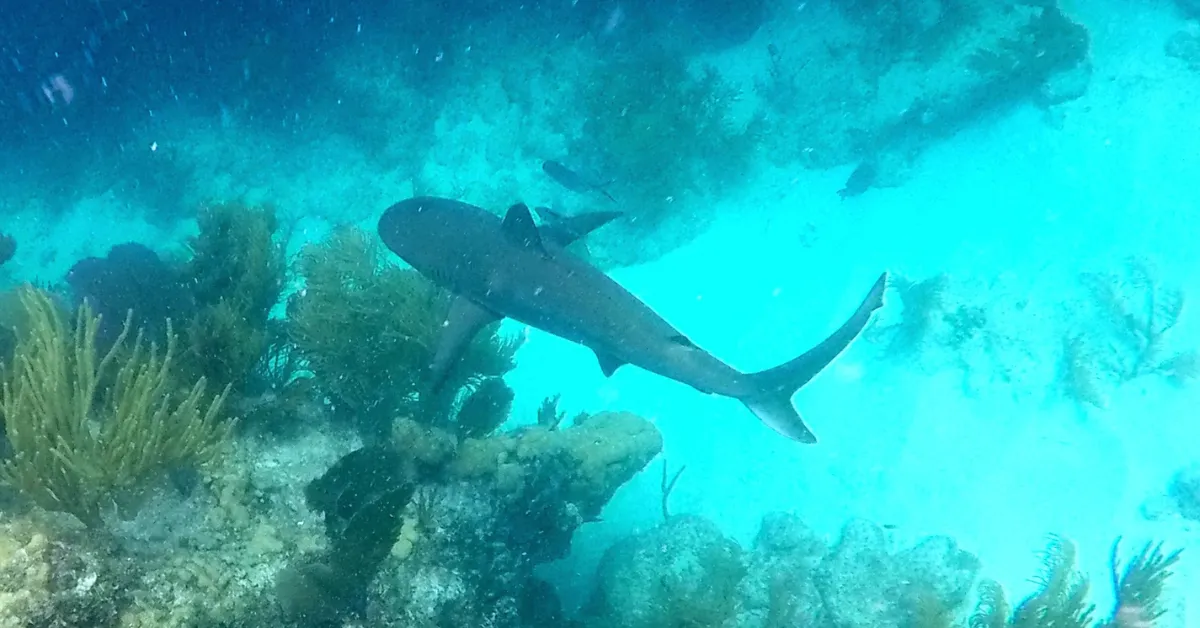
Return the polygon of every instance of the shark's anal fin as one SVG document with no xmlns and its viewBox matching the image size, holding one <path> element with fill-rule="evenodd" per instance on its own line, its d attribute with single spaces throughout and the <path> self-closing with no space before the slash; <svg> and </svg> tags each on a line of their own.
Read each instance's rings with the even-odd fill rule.
<svg viewBox="0 0 1200 628">
<path fill-rule="evenodd" d="M 461 296 L 455 296 L 452 301 L 446 321 L 438 340 L 438 345 L 428 373 L 427 389 L 431 393 L 437 393 L 445 382 L 447 374 L 463 353 L 475 336 L 483 327 L 500 319 L 496 314 Z"/>
<path fill-rule="evenodd" d="M 626 363 L 610 355 L 596 351 L 595 353 L 602 373 L 607 377 L 611 377 L 616 370 Z"/>
<path fill-rule="evenodd" d="M 543 244 L 541 234 L 528 207 L 522 203 L 517 203 L 508 210 L 503 220 L 502 228 L 505 235 L 512 243 L 521 248 L 538 253 L 544 256 L 548 256 Z"/>
</svg>

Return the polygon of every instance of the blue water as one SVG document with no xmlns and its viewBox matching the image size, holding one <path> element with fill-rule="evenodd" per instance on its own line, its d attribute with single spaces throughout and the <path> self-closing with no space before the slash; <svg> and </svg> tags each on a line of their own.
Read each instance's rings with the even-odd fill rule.
<svg viewBox="0 0 1200 628">
<path fill-rule="evenodd" d="M 1200 389 L 1149 376 L 1106 389 L 1103 409 L 1065 397 L 1059 383 L 1063 337 L 1083 333 L 1106 343 L 1079 275 L 1122 272 L 1131 257 L 1147 261 L 1160 284 L 1199 294 L 1200 72 L 1164 51 L 1172 35 L 1197 31 L 1176 4 L 1098 0 L 1064 4 L 1064 11 L 1090 32 L 1092 76 L 1083 96 L 1045 109 L 1028 98 L 975 114 L 950 136 L 926 143 L 898 182 L 844 200 L 837 196 L 859 159 L 808 169 L 802 157 L 762 144 L 738 180 L 680 199 L 679 215 L 705 217 L 683 237 L 649 236 L 682 243 L 610 274 L 701 346 L 741 370 L 760 370 L 799 355 L 844 320 L 882 269 L 917 281 L 945 273 L 948 302 L 984 308 L 990 345 L 926 346 L 901 356 L 888 355 L 886 338 L 870 330 L 795 398 L 820 442 L 807 447 L 781 439 L 734 400 L 712 397 L 635 368 L 604 378 L 589 350 L 509 321 L 504 330 L 528 337 L 509 380 L 516 393 L 512 425 L 525 423 L 545 396 L 560 393 L 566 411 L 627 410 L 651 420 L 663 434 L 665 460 L 688 467 L 672 497 L 672 511 L 702 515 L 748 547 L 767 511 L 793 511 L 829 540 L 854 516 L 885 524 L 897 548 L 931 534 L 950 534 L 1016 597 L 1029 591 L 1047 533 L 1075 540 L 1101 608 L 1108 608 L 1109 549 L 1115 536 L 1188 548 L 1171 584 L 1179 591 L 1198 591 L 1194 552 L 1200 551 L 1197 524 L 1170 512 L 1153 517 L 1175 472 L 1198 459 Z M 195 207 L 218 200 L 271 203 L 290 227 L 290 252 L 346 223 L 370 228 L 386 206 L 416 193 L 449 196 L 499 212 L 512 203 L 604 209 L 603 200 L 568 192 L 541 173 L 540 160 L 577 155 L 583 123 L 571 97 L 596 62 L 655 37 L 682 49 L 693 64 L 710 64 L 747 94 L 733 108 L 743 123 L 756 107 L 755 80 L 763 77 L 765 46 L 784 41 L 801 50 L 820 34 L 840 38 L 830 3 L 769 2 L 760 23 L 735 6 L 630 7 L 617 2 L 409 3 L 146 3 L 100 0 L 5 5 L 0 23 L 0 229 L 20 243 L 15 258 L 0 269 L 0 282 L 57 284 L 76 261 L 127 241 L 143 242 L 165 255 L 183 255 Z M 582 603 L 592 588 L 588 575 L 613 541 L 660 523 L 658 459 L 619 491 L 602 518 L 575 534 L 572 555 L 545 569 L 569 608 Z M 1200 346 L 1200 315 L 1185 305 L 1168 342 L 1173 351 Z M 895 289 L 875 321 L 879 330 L 903 317 Z M 1175 609 L 1171 625 L 1200 625 L 1200 604 Z M 836 106 L 818 99 L 797 106 L 839 116 Z M 798 142 L 814 130 L 782 126 Z"/>
</svg>

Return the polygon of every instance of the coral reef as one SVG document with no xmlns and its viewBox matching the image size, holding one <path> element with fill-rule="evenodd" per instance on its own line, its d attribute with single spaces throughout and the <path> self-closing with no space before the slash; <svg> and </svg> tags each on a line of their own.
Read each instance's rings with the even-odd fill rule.
<svg viewBox="0 0 1200 628">
<path fill-rule="evenodd" d="M 404 518 L 412 522 L 410 534 L 402 532 L 373 589 L 368 613 L 379 626 L 485 625 L 500 626 L 534 625 L 530 616 L 557 616 L 551 592 L 533 574 L 534 566 L 566 556 L 573 531 L 595 518 L 617 489 L 640 471 L 661 451 L 662 437 L 648 421 L 626 413 L 602 413 L 560 430 L 532 426 L 478 440 L 467 439 L 454 449 L 419 447 L 411 429 L 399 430 L 395 443 L 411 456 L 424 458 L 421 475 L 435 479 L 422 486 Z"/>
<path fill-rule="evenodd" d="M 781 161 L 799 160 L 810 167 L 827 168 L 855 161 L 873 164 L 874 173 L 863 189 L 901 184 L 912 161 L 929 146 L 977 122 L 979 113 L 1031 98 L 1048 107 L 1082 95 L 1090 79 L 1088 32 L 1065 16 L 1056 3 L 919 1 L 903 2 L 856 0 L 823 7 L 808 6 L 805 25 L 795 25 L 790 36 L 779 36 L 766 47 L 766 67 L 756 87 L 770 117 L 769 154 Z"/>
<path fill-rule="evenodd" d="M 1172 475 L 1164 492 L 1153 496 L 1142 505 L 1141 510 L 1144 517 L 1151 520 L 1159 520 L 1169 518 L 1180 518 L 1190 521 L 1200 521 L 1200 462 L 1196 462 L 1179 469 Z"/>
<path fill-rule="evenodd" d="M 1029 336 L 1028 298 L 1007 294 L 999 278 L 965 281 L 945 273 L 939 273 L 922 279 L 894 275 L 889 281 L 889 289 L 895 292 L 901 307 L 895 309 L 888 308 L 866 329 L 865 338 L 880 346 L 882 357 L 933 372 L 947 370 L 960 373 L 963 393 L 973 398 L 988 394 L 1024 395 L 1035 389 L 1040 396 L 1051 373 L 1037 372 L 1033 365 L 1044 359 L 1038 355 L 1041 344 Z"/>
<path fill-rule="evenodd" d="M 1178 323 L 1184 307 L 1184 295 L 1180 289 L 1162 285 L 1152 268 L 1144 260 L 1132 259 L 1127 262 L 1122 273 L 1086 273 L 1080 279 L 1092 298 L 1091 316 L 1086 319 L 1087 332 L 1070 334 L 1065 340 L 1060 369 L 1061 382 L 1065 395 L 1082 403 L 1104 407 L 1107 392 L 1133 380 L 1149 375 L 1159 375 L 1176 385 L 1184 385 L 1200 375 L 1200 352 L 1194 349 L 1172 351 L 1167 347 L 1170 333 Z"/>
<path fill-rule="evenodd" d="M 149 340 L 162 343 L 170 321 L 183 332 L 183 349 L 177 357 L 177 369 L 193 378 L 203 377 L 216 387 L 229 387 L 237 395 L 258 393 L 263 383 L 255 375 L 272 340 L 268 326 L 270 312 L 279 299 L 285 277 L 285 264 L 281 245 L 274 241 L 278 223 L 270 209 L 227 204 L 202 207 L 197 215 L 199 233 L 187 243 L 192 255 L 183 265 L 163 260 L 155 251 L 139 243 L 126 243 L 113 247 L 104 258 L 90 257 L 75 263 L 65 278 L 77 300 L 86 301 L 101 317 L 100 340 L 109 344 L 122 332 L 121 323 L 132 312 L 134 326 L 142 330 Z"/>
<path fill-rule="evenodd" d="M 133 581 L 126 563 L 116 559 L 112 548 L 80 534 L 68 533 L 56 538 L 47 537 L 42 526 L 31 520 L 6 521 L 0 518 L 0 627 L 9 628 L 24 626 L 115 626 L 121 610 L 130 600 L 126 587 Z"/>
<path fill-rule="evenodd" d="M 1089 583 L 1075 568 L 1075 545 L 1054 536 L 1043 554 L 1043 571 L 1034 581 L 1038 588 L 1013 608 L 999 585 L 988 579 L 980 580 L 981 562 L 946 536 L 930 536 L 905 549 L 891 552 L 887 531 L 865 520 L 847 521 L 837 542 L 830 546 L 793 514 L 772 513 L 765 516 L 752 550 L 745 552 L 708 522 L 695 516 L 674 517 L 655 529 L 633 536 L 611 547 L 601 562 L 595 591 L 583 615 L 586 626 L 700 626 L 752 628 L 781 628 L 787 626 L 831 626 L 873 628 L 948 628 L 965 625 L 975 628 L 1047 628 L 1063 626 L 1106 628 L 1153 625 L 1166 614 L 1163 604 L 1164 585 L 1181 553 L 1164 553 L 1160 545 L 1146 544 L 1123 566 L 1118 562 L 1119 539 L 1113 548 L 1111 569 L 1116 605 L 1106 619 L 1094 623 L 1095 607 L 1088 602 Z"/>
<path fill-rule="evenodd" d="M 670 523 L 620 541 L 607 551 L 598 569 L 596 587 L 585 611 L 589 626 L 627 626 L 631 628 L 679 628 L 695 626 L 721 626 L 735 617 L 738 609 L 737 589 L 748 571 L 742 548 L 722 534 L 715 524 L 703 518 L 685 515 L 672 519 Z"/>
<path fill-rule="evenodd" d="M 27 327 L 27 317 L 20 299 L 20 290 L 12 288 L 0 289 L 0 364 L 11 364 L 13 355 L 19 335 Z"/>
<path fill-rule="evenodd" d="M 1176 472 L 1171 481 L 1168 493 L 1175 502 L 1181 516 L 1193 520 L 1200 521 L 1200 463 L 1196 463 Z"/>
<path fill-rule="evenodd" d="M 710 522 L 693 516 L 674 517 L 658 527 L 614 545 L 603 558 L 595 591 L 584 613 L 588 626 L 735 626 L 762 628 L 803 625 L 827 625 L 872 627 L 932 625 L 918 622 L 918 615 L 934 612 L 950 616 L 966 602 L 981 565 L 947 537 L 931 537 L 906 550 L 894 554 L 888 551 L 885 531 L 877 525 L 857 520 L 847 523 L 838 542 L 831 548 L 794 515 L 773 512 L 765 517 L 752 551 L 746 552 L 722 535 Z"/>
<path fill-rule="evenodd" d="M 82 532 L 66 518 L 49 516 L 36 510 L 26 513 L 0 512 L 0 560 L 12 544 L 26 545 L 33 539 L 50 550 L 20 554 L 22 561 L 0 561 L 0 602 L 9 594 L 21 604 L 0 605 L 0 626 L 55 626 L 191 628 L 223 626 L 228 628 L 283 624 L 271 589 L 272 577 L 294 558 L 321 550 L 321 520 L 304 506 L 301 491 L 295 490 L 348 448 L 337 438 L 311 432 L 293 442 L 264 445 L 252 439 L 238 440 L 196 487 L 185 489 L 180 482 L 149 488 L 141 509 L 128 520 L 111 521 L 103 533 Z"/>
<path fill-rule="evenodd" d="M 1183 293 L 1175 287 L 1163 285 L 1151 267 L 1141 260 L 1130 260 L 1121 273 L 1085 273 L 1080 283 L 1081 299 L 1069 301 L 1066 307 L 1036 308 L 1038 300 L 1013 288 L 1006 292 L 1002 277 L 964 281 L 943 273 L 918 280 L 895 274 L 888 288 L 896 293 L 901 308 L 885 310 L 863 336 L 880 347 L 882 356 L 930 371 L 950 369 L 962 372 L 963 391 L 970 396 L 1003 390 L 1013 395 L 1044 395 L 1048 386 L 1054 394 L 1094 408 L 1107 408 L 1114 390 L 1129 382 L 1155 374 L 1174 386 L 1184 386 L 1200 375 L 1200 350 L 1172 348 L 1170 341 L 1183 313 Z M 1048 317 L 1058 322 L 1051 326 L 1043 324 Z"/>
<path fill-rule="evenodd" d="M 1176 0 L 1176 4 L 1184 14 L 1193 18 L 1200 17 L 1200 3 L 1196 0 Z"/>
<path fill-rule="evenodd" d="M 970 619 L 970 628 L 1036 627 L 1125 628 L 1134 626 L 1151 628 L 1166 612 L 1162 605 L 1164 586 L 1180 556 L 1180 551 L 1163 554 L 1162 545 L 1146 544 L 1122 567 L 1119 562 L 1120 538 L 1114 543 L 1110 564 L 1116 604 L 1106 620 L 1094 621 L 1096 606 L 1088 601 L 1090 582 L 1075 569 L 1076 551 L 1074 543 L 1058 537 L 1052 537 L 1043 554 L 1043 570 L 1035 580 L 1038 589 L 1012 609 L 1001 587 L 992 581 L 981 582 L 979 604 Z"/>
<path fill-rule="evenodd" d="M 514 367 L 513 356 L 519 344 L 496 334 L 497 324 L 479 334 L 451 374 L 441 394 L 421 395 L 426 366 L 431 363 L 450 305 L 450 296 L 414 271 L 390 264 L 379 245 L 360 230 L 349 229 L 337 232 L 326 242 L 307 246 L 300 254 L 297 267 L 306 287 L 289 302 L 287 328 L 296 351 L 314 375 L 317 387 L 345 414 L 354 417 L 367 437 L 375 440 L 388 432 L 392 418 L 406 415 L 432 425 L 451 425 L 465 399 L 468 411 L 461 428 L 466 435 L 495 429 L 508 414 L 499 378 Z M 489 398 L 471 396 L 481 392 Z"/>
<path fill-rule="evenodd" d="M 1165 53 L 1169 56 L 1177 59 L 1187 66 L 1190 70 L 1200 72 L 1200 26 L 1193 24 L 1188 29 L 1177 32 L 1168 39 L 1164 46 Z M 1197 7 L 1200 14 L 1200 2 Z"/>
<path fill-rule="evenodd" d="M 627 216 L 598 233 L 593 251 L 600 263 L 628 264 L 654 257 L 651 251 L 619 244 L 625 238 L 653 233 L 660 246 L 673 246 L 662 238 L 690 239 L 702 228 L 708 216 L 696 196 L 730 188 L 742 181 L 753 162 L 760 132 L 758 122 L 740 123 L 734 117 L 733 104 L 738 94 L 713 68 L 705 68 L 697 77 L 690 72 L 687 59 L 668 49 L 642 47 L 599 63 L 591 71 L 578 98 L 585 120 L 583 132 L 571 151 L 592 157 L 606 177 L 615 180 L 613 191 L 625 208 L 632 208 Z M 685 225 L 674 223 L 666 230 L 664 222 L 689 215 Z M 677 236 L 669 232 L 682 229 Z"/>
<path fill-rule="evenodd" d="M 902 359 L 913 352 L 919 350 L 924 343 L 932 341 L 936 325 L 948 318 L 945 294 L 948 283 L 948 275 L 939 274 L 923 280 L 917 281 L 898 275 L 890 279 L 889 287 L 898 293 L 902 308 L 900 320 L 893 324 L 876 327 L 871 332 L 873 336 L 888 336 L 885 353 Z"/>
<path fill-rule="evenodd" d="M 136 491 L 174 467 L 211 462 L 229 433 L 219 417 L 225 394 L 207 395 L 203 378 L 190 387 L 176 390 L 173 375 L 176 341 L 169 328 L 165 351 L 145 341 L 139 331 L 131 343 L 126 342 L 133 330 L 128 323 L 107 352 L 101 353 L 96 346 L 99 323 L 86 304 L 79 309 L 74 326 L 70 327 L 56 305 L 44 294 L 28 288 L 22 296 L 32 326 L 17 346 L 12 370 L 6 371 L 0 408 L 12 456 L 0 463 L 0 479 L 45 509 L 70 513 L 92 528 L 101 525 L 103 512 L 130 491 Z"/>
</svg>

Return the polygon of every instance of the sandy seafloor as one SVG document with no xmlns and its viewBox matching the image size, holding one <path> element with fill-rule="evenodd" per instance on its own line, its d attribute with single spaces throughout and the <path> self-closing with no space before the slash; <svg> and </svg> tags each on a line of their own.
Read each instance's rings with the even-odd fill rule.
<svg viewBox="0 0 1200 628">
<path fill-rule="evenodd" d="M 817 173 L 790 167 L 760 172 L 752 193 L 722 200 L 722 217 L 705 236 L 657 261 L 614 272 L 614 276 L 699 344 L 740 369 L 760 370 L 800 354 L 846 318 L 882 269 L 921 279 L 944 271 L 968 292 L 994 306 L 994 317 L 1032 347 L 1026 384 L 981 386 L 966 394 L 961 370 L 936 362 L 920 364 L 880 359 L 881 345 L 862 340 L 795 398 L 821 442 L 815 446 L 794 445 L 769 431 L 736 401 L 708 396 L 631 367 L 605 380 L 588 350 L 531 330 L 511 381 L 518 393 L 515 416 L 526 416 L 548 394 L 561 393 L 565 410 L 629 410 L 653 419 L 665 435 L 665 457 L 672 467 L 688 465 L 671 502 L 673 512 L 702 514 L 748 545 L 765 511 L 796 511 L 814 528 L 833 537 L 847 517 L 864 517 L 889 525 L 898 547 L 929 534 L 949 534 L 984 561 L 984 574 L 999 579 L 1014 596 L 1026 594 L 1049 532 L 1075 539 L 1101 609 L 1108 607 L 1108 556 L 1113 538 L 1124 534 L 1128 553 L 1146 539 L 1164 539 L 1170 547 L 1189 546 L 1173 586 L 1177 592 L 1200 590 L 1200 531 L 1178 519 L 1146 521 L 1140 507 L 1165 489 L 1173 471 L 1200 458 L 1200 386 L 1178 390 L 1150 377 L 1115 391 L 1106 410 L 1085 409 L 1055 393 L 1053 375 L 1062 337 L 1076 322 L 1062 303 L 1076 290 L 1080 271 L 1114 271 L 1131 254 L 1156 261 L 1163 280 L 1200 295 L 1200 149 L 1200 76 L 1162 53 L 1162 41 L 1184 26 L 1167 2 L 1079 2 L 1065 8 L 1092 32 L 1095 74 L 1087 95 L 1050 114 L 1029 105 L 990 119 L 927 152 L 906 184 L 841 202 L 836 194 L 849 168 Z M 555 566 L 561 576 L 577 571 L 581 589 L 563 591 L 566 603 L 577 602 L 597 559 L 612 540 L 660 521 L 658 461 L 614 499 L 601 521 L 582 528 L 572 557 Z M 53 228 L 37 227 L 24 256 L 82 240 L 60 263 L 123 241 L 171 238 L 155 228 L 113 214 L 100 202 L 78 207 Z M 1173 342 L 1181 346 L 1200 345 L 1200 313 L 1187 309 Z M 1187 608 L 1188 625 L 1200 625 L 1200 603 Z M 318 220 L 300 232 L 313 239 L 324 233 Z M 1004 307 L 1028 300 L 1019 317 Z M 110 234 L 93 232 L 101 224 L 113 224 Z"/>
</svg>

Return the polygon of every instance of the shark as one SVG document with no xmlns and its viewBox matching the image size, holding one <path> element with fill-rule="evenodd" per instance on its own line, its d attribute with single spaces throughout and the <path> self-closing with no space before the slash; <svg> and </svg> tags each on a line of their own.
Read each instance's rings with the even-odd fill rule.
<svg viewBox="0 0 1200 628">
<path fill-rule="evenodd" d="M 427 385 L 436 390 L 477 332 L 497 320 L 509 318 L 592 349 L 605 377 L 624 365 L 633 365 L 710 394 L 738 399 L 769 428 L 794 441 L 811 444 L 818 440 L 792 403 L 793 396 L 847 348 L 883 304 L 888 272 L 883 272 L 852 315 L 822 341 L 794 359 L 759 372 L 741 372 L 700 347 L 617 281 L 567 250 L 567 246 L 622 214 L 618 212 L 591 212 L 538 223 L 526 204 L 513 204 L 502 217 L 483 208 L 452 199 L 425 196 L 405 199 L 384 210 L 377 224 L 381 241 L 404 262 L 454 296 L 429 369 Z"/>
</svg>

